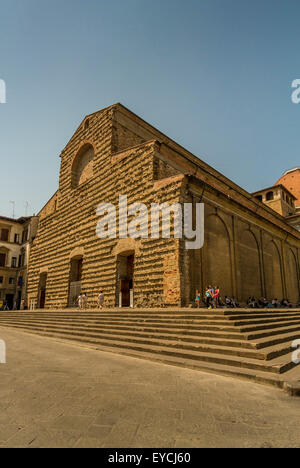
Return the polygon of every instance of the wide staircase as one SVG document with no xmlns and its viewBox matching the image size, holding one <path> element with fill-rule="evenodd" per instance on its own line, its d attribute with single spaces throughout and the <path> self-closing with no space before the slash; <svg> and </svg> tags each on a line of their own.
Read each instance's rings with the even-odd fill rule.
<svg viewBox="0 0 300 468">
<path fill-rule="evenodd" d="M 57 311 L 0 311 L 0 327 L 7 327 L 44 336 L 76 342 L 102 350 L 199 370 L 252 379 L 258 382 L 275 385 L 286 389 L 293 394 L 299 393 L 300 383 L 300 365 L 295 365 L 292 361 L 292 343 L 300 337 L 300 309 L 280 310 L 252 310 L 240 309 L 212 310 L 180 309 L 132 310 L 122 309 L 93 311 L 66 310 Z"/>
</svg>

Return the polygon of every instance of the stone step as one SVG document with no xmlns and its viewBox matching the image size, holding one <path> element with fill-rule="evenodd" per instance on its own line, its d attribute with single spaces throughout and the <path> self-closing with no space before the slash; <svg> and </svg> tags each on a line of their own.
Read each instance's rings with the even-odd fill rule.
<svg viewBox="0 0 300 468">
<path fill-rule="evenodd" d="M 295 308 L 273 309 L 264 308 L 256 309 L 248 309 L 244 308 L 232 309 L 213 309 L 214 311 L 216 310 L 221 311 L 226 315 L 233 315 L 237 316 L 240 315 L 244 315 L 246 314 L 251 316 L 253 315 L 257 315 L 261 314 L 270 315 L 274 316 L 278 314 L 292 313 L 296 314 L 300 312 L 300 308 L 299 307 Z"/>
<path fill-rule="evenodd" d="M 155 338 L 169 340 L 177 339 L 181 341 L 193 343 L 216 344 L 214 345 L 225 344 L 223 346 L 238 347 L 257 350 L 255 343 L 240 339 L 240 334 L 236 334 L 231 336 L 214 333 L 209 336 L 205 333 L 184 331 L 180 329 L 172 330 L 165 329 L 161 330 L 159 328 L 145 329 L 142 327 L 119 326 L 121 327 L 107 325 L 105 326 L 100 326 L 85 322 L 72 323 L 66 320 L 62 322 L 54 321 L 36 321 L 30 320 L 19 321 L 1 321 L 0 323 L 4 326 L 15 325 L 36 327 L 34 326 L 47 327 L 69 329 L 74 330 L 89 331 L 95 333 L 107 334 L 125 336 L 137 336 L 147 338 Z"/>
<path fill-rule="evenodd" d="M 300 315 L 296 317 L 292 316 L 271 318 L 257 319 L 250 319 L 250 318 L 243 320 L 230 320 L 230 322 L 233 322 L 235 326 L 240 327 L 246 327 L 249 325 L 253 326 L 256 325 L 262 325 L 266 326 L 276 324 L 283 324 L 287 322 L 292 323 L 300 323 Z"/>
<path fill-rule="evenodd" d="M 225 330 L 229 332 L 239 332 L 238 327 L 230 326 L 232 325 L 228 322 L 221 323 L 212 321 L 213 322 L 197 322 L 181 320 L 176 321 L 168 320 L 169 321 L 162 320 L 128 319 L 116 319 L 110 318 L 106 320 L 96 319 L 91 321 L 90 319 L 90 323 L 101 325 L 102 324 L 115 325 L 119 325 L 126 324 L 132 326 L 132 325 L 139 326 L 149 326 L 154 327 L 158 326 L 162 328 L 179 328 L 190 330 L 190 329 L 197 330 L 218 330 L 222 331 Z M 0 325 L 5 318 L 0 319 Z M 74 318 L 69 321 L 75 322 Z M 9 318 L 5 320 L 12 320 Z M 57 319 L 58 321 L 63 319 Z M 35 321 L 34 317 L 32 320 Z"/>
<path fill-rule="evenodd" d="M 90 348 L 120 355 L 125 355 L 139 359 L 162 363 L 168 365 L 178 366 L 194 370 L 210 373 L 216 373 L 221 375 L 251 380 L 258 383 L 275 386 L 278 388 L 283 388 L 284 384 L 283 375 L 279 374 L 265 372 L 227 365 L 207 362 L 191 358 L 182 358 L 173 356 L 163 355 L 149 351 L 145 352 L 132 349 L 125 349 L 106 346 L 101 346 L 100 344 L 88 339 L 82 342 L 80 338 L 75 338 L 67 337 L 58 334 L 54 335 L 45 332 L 23 331 L 26 333 L 43 336 L 54 340 L 55 341 L 67 341 L 78 346 L 82 346 L 86 348 Z M 288 374 L 293 371 L 290 370 L 286 373 Z"/>
<path fill-rule="evenodd" d="M 0 324 L 10 323 L 27 324 L 33 325 L 37 323 L 44 324 L 50 324 L 54 323 L 62 325 L 83 326 L 87 328 L 91 327 L 96 330 L 115 331 L 134 332 L 157 333 L 161 333 L 165 335 L 175 336 L 179 335 L 186 337 L 194 337 L 213 338 L 229 340 L 242 340 L 246 347 L 249 347 L 249 342 L 244 341 L 243 337 L 238 330 L 230 333 L 225 333 L 218 331 L 201 331 L 201 329 L 194 331 L 189 327 L 177 328 L 156 327 L 141 325 L 132 326 L 125 323 L 120 325 L 112 325 L 105 322 L 99 325 L 98 321 L 92 322 L 77 321 L 65 320 L 58 321 L 48 320 L 39 321 L 35 320 L 19 320 L 17 321 L 0 321 Z"/>
<path fill-rule="evenodd" d="M 183 315 L 175 314 L 141 314 L 143 313 L 137 314 L 97 314 L 95 313 L 91 314 L 87 312 L 78 314 L 74 313 L 67 314 L 65 313 L 55 313 L 47 314 L 35 313 L 27 314 L 23 312 L 22 316 L 26 318 L 34 318 L 38 317 L 43 318 L 55 318 L 78 319 L 83 318 L 89 320 L 101 319 L 122 320 L 143 320 L 150 321 L 159 320 L 168 322 L 173 321 L 198 321 L 202 322 L 203 320 L 212 321 L 220 321 L 225 323 L 229 323 L 229 318 L 223 314 L 214 315 L 210 314 L 187 314 Z M 20 313 L 12 313 L 14 312 L 6 313 L 0 312 L 0 319 L 5 318 L 15 318 L 20 316 Z"/>
<path fill-rule="evenodd" d="M 34 317 L 38 316 L 47 317 L 45 316 L 70 317 L 82 317 L 83 315 L 87 317 L 119 317 L 126 318 L 133 317 L 140 318 L 144 316 L 148 318 L 156 316 L 160 318 L 173 316 L 175 318 L 188 318 L 195 319 L 204 317 L 205 318 L 220 318 L 225 317 L 230 320 L 241 320 L 249 318 L 275 318 L 280 316 L 284 317 L 293 316 L 295 317 L 300 316 L 300 309 L 293 310 L 289 309 L 271 311 L 264 309 L 255 310 L 251 311 L 238 309 L 233 311 L 229 309 L 216 309 L 209 311 L 206 309 L 198 309 L 194 312 L 191 312 L 191 309 L 175 310 L 170 310 L 162 309 L 157 311 L 153 310 L 149 310 L 145 311 L 142 309 L 138 311 L 135 309 L 115 309 L 110 309 L 101 311 L 90 310 L 80 311 L 77 309 L 65 309 L 61 311 L 49 311 L 45 310 L 29 311 L 0 311 L 0 317 L 13 317 L 22 314 L 24 317 L 29 315 Z"/>
<path fill-rule="evenodd" d="M 279 334 L 281 335 L 275 335 L 262 338 L 258 338 L 254 340 L 250 340 L 250 344 L 251 343 L 258 349 L 263 349 L 269 347 L 274 346 L 285 343 L 291 343 L 296 340 L 299 339 L 299 332 L 297 331 L 290 331 L 290 332 Z"/>
<path fill-rule="evenodd" d="M 255 333 L 243 333 L 243 336 L 248 340 L 254 340 L 256 341 L 265 338 L 271 338 L 275 336 L 280 336 L 285 335 L 288 333 L 295 333 L 300 331 L 300 325 L 296 324 L 298 325 L 287 326 L 283 328 L 279 328 L 263 330 L 259 330 Z"/>
<path fill-rule="evenodd" d="M 94 314 L 94 315 L 85 314 L 75 315 L 67 315 L 63 314 L 55 315 L 44 315 L 34 314 L 28 315 L 22 314 L 23 318 L 29 318 L 34 319 L 38 318 L 45 319 L 53 319 L 82 320 L 80 319 L 89 320 L 105 320 L 116 321 L 143 322 L 152 323 L 158 321 L 162 323 L 199 323 L 201 324 L 207 322 L 207 323 L 216 322 L 230 326 L 232 325 L 226 316 L 212 316 L 208 315 L 202 316 L 170 316 L 156 315 L 151 316 L 142 314 L 140 315 L 129 315 L 131 316 L 115 315 L 112 314 L 103 316 Z M 19 318 L 21 314 L 15 314 L 5 315 L 0 314 L 0 321 L 3 319 L 12 319 Z"/>
<path fill-rule="evenodd" d="M 0 312 L 0 320 L 8 318 L 13 319 L 19 317 L 21 313 L 24 318 L 39 318 L 76 319 L 94 320 L 95 318 L 117 320 L 132 320 L 141 321 L 139 320 L 151 321 L 156 320 L 168 322 L 172 321 L 173 322 L 184 321 L 197 323 L 198 322 L 202 323 L 206 321 L 209 323 L 215 321 L 226 324 L 233 322 L 235 326 L 247 326 L 247 324 L 256 325 L 272 324 L 277 322 L 294 321 L 300 320 L 300 311 L 298 315 L 291 314 L 281 315 L 273 317 L 268 314 L 268 316 L 259 317 L 246 315 L 242 317 L 222 314 L 217 315 L 213 314 L 180 315 L 170 314 L 167 315 L 163 314 L 136 314 L 132 313 L 130 314 L 96 313 L 91 314 L 87 312 L 75 313 L 44 313 L 36 312 L 32 313 L 24 312 L 10 312 L 8 313 Z M 253 320 L 255 318 L 258 320 Z"/>
<path fill-rule="evenodd" d="M 280 374 L 292 368 L 293 364 L 289 358 L 282 356 L 280 358 L 276 357 L 270 361 L 263 361 L 263 357 L 258 353 L 237 349 L 212 346 L 198 346 L 186 345 L 177 341 L 173 342 L 160 340 L 148 340 L 132 339 L 127 337 L 111 336 L 107 336 L 99 337 L 99 334 L 94 335 L 90 333 L 71 330 L 58 330 L 51 327 L 42 327 L 22 326 L 10 324 L 8 328 L 18 328 L 39 334 L 46 333 L 50 336 L 54 336 L 58 335 L 67 339 L 75 338 L 81 342 L 90 341 L 103 345 L 118 348 L 133 349 L 137 351 L 152 352 L 161 353 L 165 355 L 172 355 L 183 358 L 190 358 L 208 362 L 249 368 L 249 369 Z"/>
<path fill-rule="evenodd" d="M 241 334 L 225 334 L 218 332 L 211 332 L 213 333 L 184 331 L 179 328 L 174 330 L 155 328 L 148 329 L 143 327 L 117 327 L 93 325 L 89 323 L 81 323 L 72 327 L 105 334 L 131 336 L 138 336 L 146 338 L 154 338 L 168 340 L 172 340 L 177 339 L 184 342 L 204 344 L 219 345 L 231 347 L 237 347 L 249 349 L 262 350 L 267 357 L 265 358 L 270 360 L 275 351 L 277 356 L 291 351 L 291 345 L 293 341 L 299 338 L 299 332 L 290 332 L 270 338 L 255 339 L 255 342 L 245 340 Z M 59 325 L 65 327 L 71 324 L 67 321 Z M 39 323 L 44 325 L 44 322 Z"/>
<path fill-rule="evenodd" d="M 89 320 L 95 323 L 109 323 L 111 324 L 125 322 L 132 324 L 149 324 L 154 326 L 161 325 L 173 326 L 177 324 L 191 326 L 195 327 L 201 325 L 202 329 L 204 325 L 209 327 L 213 326 L 215 330 L 219 327 L 225 328 L 229 331 L 234 331 L 236 328 L 243 333 L 249 333 L 253 331 L 267 330 L 284 327 L 295 324 L 300 324 L 300 320 L 293 319 L 279 320 L 274 320 L 268 323 L 262 322 L 256 325 L 254 325 L 250 322 L 246 325 L 241 326 L 234 322 L 227 320 L 215 320 L 212 318 L 209 320 L 201 320 L 197 319 L 193 320 L 181 319 L 173 319 L 158 318 L 152 319 L 140 317 L 141 318 L 116 318 L 111 316 L 107 319 L 103 319 L 96 317 L 87 317 L 81 316 L 77 318 L 73 317 L 69 318 L 65 317 L 57 317 L 57 320 L 70 320 L 75 321 L 84 319 L 85 321 Z M 0 321 L 7 319 L 11 320 L 20 317 L 16 315 L 14 316 L 10 316 L 0 317 Z M 39 317 L 45 320 L 51 319 L 52 320 L 56 317 Z M 31 316 L 31 320 L 35 320 L 40 316 Z"/>
<path fill-rule="evenodd" d="M 221 352 L 224 354 L 231 354 L 251 357 L 263 360 L 265 356 L 264 352 L 259 352 L 256 348 L 249 343 L 245 342 L 248 346 L 243 347 L 241 342 L 237 342 L 221 340 L 204 340 L 177 335 L 168 336 L 155 333 L 151 334 L 132 332 L 127 331 L 124 333 L 118 331 L 104 330 L 81 326 L 73 327 L 69 327 L 66 325 L 47 324 L 41 323 L 27 324 L 15 322 L 9 322 L 2 325 L 13 327 L 30 330 L 30 329 L 78 335 L 85 337 L 90 337 L 95 338 L 102 337 L 111 340 L 115 340 L 138 343 L 149 344 L 159 344 L 166 345 L 171 347 L 203 351 L 204 349 L 208 352 Z M 248 347 L 249 351 L 245 351 Z"/>
<path fill-rule="evenodd" d="M 150 329 L 163 331 L 167 329 L 169 334 L 172 329 L 178 333 L 178 331 L 189 333 L 193 332 L 198 335 L 205 332 L 207 336 L 210 335 L 214 336 L 216 332 L 220 332 L 220 336 L 227 338 L 235 338 L 237 333 L 246 340 L 256 340 L 282 334 L 290 333 L 294 333 L 300 329 L 300 324 L 292 322 L 292 323 L 286 322 L 274 325 L 272 329 L 267 325 L 267 328 L 255 327 L 256 333 L 246 333 L 245 330 L 249 330 L 249 328 L 230 327 L 221 325 L 208 325 L 202 322 L 202 326 L 196 325 L 192 323 L 188 325 L 182 322 L 179 324 L 160 322 L 162 321 L 150 323 L 144 320 L 131 322 L 132 321 L 116 320 L 113 321 L 109 320 L 93 320 L 88 322 L 84 319 L 84 323 L 89 323 L 95 326 L 104 327 L 102 326 L 113 327 L 122 327 L 125 325 L 129 330 L 134 326 L 135 330 L 141 328 L 145 331 Z M 54 320 L 58 323 L 66 323 L 74 325 L 83 323 L 83 319 L 60 319 L 62 318 Z M 53 323 L 54 317 L 51 318 L 43 319 L 43 323 Z M 30 319 L 31 324 L 37 322 L 37 317 Z M 24 321 L 24 317 L 19 315 L 20 319 L 17 321 Z M 0 323 L 8 320 L 8 319 L 0 318 Z M 13 320 L 9 318 L 9 321 Z"/>
<path fill-rule="evenodd" d="M 270 359 L 275 356 L 285 354 L 291 351 L 291 344 L 300 335 L 296 333 L 292 334 L 288 333 L 280 337 L 276 336 L 272 339 L 264 339 L 253 342 L 235 338 L 239 337 L 235 335 L 233 339 L 225 335 L 221 337 L 215 334 L 210 337 L 203 337 L 201 333 L 193 334 L 189 332 L 183 334 L 181 329 L 174 331 L 154 329 L 145 331 L 143 328 L 134 328 L 128 327 L 124 329 L 120 327 L 102 327 L 83 322 L 74 324 L 69 321 L 60 322 L 50 321 L 27 321 L 1 322 L 5 325 L 14 324 L 22 326 L 29 326 L 50 327 L 56 329 L 63 329 L 97 333 L 103 335 L 115 335 L 131 337 L 137 337 L 149 339 L 153 338 L 161 340 L 168 340 L 172 341 L 177 340 L 181 342 L 212 345 L 236 348 L 258 350 L 263 350 L 266 359 Z"/>
<path fill-rule="evenodd" d="M 263 383 L 268 383 L 282 387 L 288 382 L 289 388 L 292 379 L 300 381 L 300 366 L 295 366 L 291 359 L 291 343 L 300 336 L 300 309 L 286 310 L 266 310 L 220 309 L 211 311 L 191 309 L 171 309 L 142 310 L 122 309 L 85 311 L 69 310 L 59 311 L 14 311 L 8 312 L 0 311 L 0 326 L 61 340 L 67 340 L 83 346 L 90 346 L 116 353 L 212 372 L 247 378 Z"/>
<path fill-rule="evenodd" d="M 262 313 L 258 314 L 247 314 L 249 313 L 243 314 L 228 314 L 224 313 L 224 317 L 229 318 L 227 319 L 235 321 L 244 320 L 249 320 L 247 319 L 253 320 L 257 319 L 258 320 L 271 319 L 269 320 L 276 319 L 290 317 L 299 318 L 300 316 L 300 311 L 298 312 L 289 312 L 274 314 L 267 313 L 267 314 Z"/>
<path fill-rule="evenodd" d="M 237 328 L 240 332 L 244 334 L 251 335 L 251 332 L 257 332 L 264 331 L 269 334 L 269 331 L 273 331 L 277 329 L 279 330 L 282 328 L 292 327 L 294 326 L 297 330 L 297 327 L 300 327 L 300 320 L 296 322 L 278 322 L 271 324 L 264 324 L 252 326 L 248 326 L 238 327 Z"/>
</svg>

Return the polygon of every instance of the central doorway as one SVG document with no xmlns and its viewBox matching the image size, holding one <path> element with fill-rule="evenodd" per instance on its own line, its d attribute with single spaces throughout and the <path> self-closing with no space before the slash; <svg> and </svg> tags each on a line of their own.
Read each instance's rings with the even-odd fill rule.
<svg viewBox="0 0 300 468">
<path fill-rule="evenodd" d="M 77 258 L 73 258 L 70 263 L 70 268 L 69 291 L 69 295 L 68 306 L 71 307 L 76 307 L 77 305 L 77 301 L 79 294 L 80 296 L 81 291 L 82 283 L 81 285 L 83 258 L 81 257 Z"/>
<path fill-rule="evenodd" d="M 41 310 L 45 308 L 46 296 L 47 274 L 48 273 L 43 273 L 40 275 L 39 288 L 38 302 L 38 306 Z"/>
<path fill-rule="evenodd" d="M 134 286 L 134 261 L 135 259 L 134 254 L 121 254 L 118 258 L 118 266 L 119 288 L 119 307 L 126 308 L 134 306 L 134 300 L 133 296 Z"/>
</svg>

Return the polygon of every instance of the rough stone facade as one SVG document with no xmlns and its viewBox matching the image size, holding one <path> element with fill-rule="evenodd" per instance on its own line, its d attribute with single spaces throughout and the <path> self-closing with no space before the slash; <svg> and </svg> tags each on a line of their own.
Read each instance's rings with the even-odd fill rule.
<svg viewBox="0 0 300 468">
<path fill-rule="evenodd" d="M 38 233 L 31 250 L 28 296 L 29 301 L 41 307 L 41 294 L 46 308 L 59 308 L 74 304 L 74 298 L 80 290 L 87 293 L 90 307 L 95 307 L 99 291 L 103 290 L 107 306 L 163 307 L 188 305 L 193 302 L 196 289 L 203 291 L 207 284 L 219 285 L 223 296 L 230 295 L 244 302 L 250 296 L 287 297 L 294 303 L 299 302 L 300 233 L 286 223 L 285 219 L 232 182 L 121 105 L 117 104 L 87 117 L 80 126 L 61 154 L 61 165 L 58 191 L 41 212 Z M 205 244 L 202 250 L 186 250 L 184 240 L 174 239 L 110 239 L 100 240 L 95 233 L 99 217 L 96 212 L 100 203 L 108 202 L 118 206 L 120 194 L 128 196 L 128 203 L 143 202 L 150 208 L 150 203 L 192 203 L 203 202 L 205 206 Z"/>
</svg>

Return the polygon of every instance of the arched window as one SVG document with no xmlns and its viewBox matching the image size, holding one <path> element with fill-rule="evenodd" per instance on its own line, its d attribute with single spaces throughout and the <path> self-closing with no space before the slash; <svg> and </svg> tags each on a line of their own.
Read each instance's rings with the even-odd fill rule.
<svg viewBox="0 0 300 468">
<path fill-rule="evenodd" d="M 274 200 L 274 192 L 268 192 L 266 196 L 266 200 L 269 201 Z"/>
<path fill-rule="evenodd" d="M 93 177 L 93 169 L 94 149 L 91 144 L 87 143 L 81 147 L 74 160 L 72 168 L 72 187 L 74 188 L 84 183 L 89 179 Z"/>
<path fill-rule="evenodd" d="M 8 263 L 9 260 L 8 257 L 10 251 L 6 248 L 4 247 L 0 247 L 0 267 L 6 267 Z"/>
<path fill-rule="evenodd" d="M 258 195 L 257 197 L 256 195 L 257 200 L 261 202 L 263 202 L 263 199 L 262 195 Z"/>
</svg>

